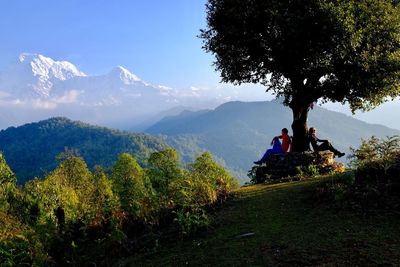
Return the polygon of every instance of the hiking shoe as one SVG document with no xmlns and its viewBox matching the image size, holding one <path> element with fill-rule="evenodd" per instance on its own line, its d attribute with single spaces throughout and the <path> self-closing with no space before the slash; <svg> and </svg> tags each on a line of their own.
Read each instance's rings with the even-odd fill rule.
<svg viewBox="0 0 400 267">
<path fill-rule="evenodd" d="M 340 152 L 339 151 L 338 156 L 339 158 L 343 157 L 345 154 L 346 153 Z"/>
<path fill-rule="evenodd" d="M 262 163 L 262 161 L 254 161 L 253 163 L 257 165 L 261 165 Z"/>
</svg>

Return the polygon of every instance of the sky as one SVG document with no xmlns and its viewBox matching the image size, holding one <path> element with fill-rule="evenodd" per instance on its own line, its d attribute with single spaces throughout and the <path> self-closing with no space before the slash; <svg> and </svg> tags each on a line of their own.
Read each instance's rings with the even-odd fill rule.
<svg viewBox="0 0 400 267">
<path fill-rule="evenodd" d="M 73 62 L 80 70 L 91 75 L 108 73 L 112 67 L 122 65 L 144 80 L 157 84 L 166 84 L 176 88 L 194 85 L 203 85 L 216 84 L 219 80 L 219 75 L 213 71 L 212 63 L 213 57 L 201 50 L 202 42 L 197 36 L 205 25 L 205 1 L 201 0 L 120 0 L 116 1 L 94 0 L 70 0 L 66 1 L 42 0 L 0 0 L 1 5 L 0 14 L 0 68 L 4 67 L 17 58 L 20 53 L 24 52 L 39 53 L 50 57 L 56 60 L 65 60 Z"/>
<path fill-rule="evenodd" d="M 212 66 L 213 56 L 202 50 L 202 41 L 197 36 L 206 25 L 205 0 L 107 0 L 67 0 L 63 1 L 47 0 L 0 0 L 0 70 L 15 61 L 21 52 L 39 53 L 57 60 L 66 60 L 71 62 L 88 75 L 106 74 L 115 66 L 123 66 L 145 81 L 155 84 L 165 85 L 177 89 L 186 89 L 191 87 L 210 88 L 221 86 L 219 75 Z M 381 123 L 400 129 L 398 118 L 400 110 L 400 102 L 396 101 L 382 106 L 373 112 L 365 113 L 357 113 L 356 117 L 372 123 Z M 248 100 L 271 100 L 271 95 L 265 93 L 265 89 L 260 86 L 249 85 L 242 89 L 246 90 L 250 87 Z M 351 114 L 346 106 L 327 104 L 327 108 Z"/>
</svg>

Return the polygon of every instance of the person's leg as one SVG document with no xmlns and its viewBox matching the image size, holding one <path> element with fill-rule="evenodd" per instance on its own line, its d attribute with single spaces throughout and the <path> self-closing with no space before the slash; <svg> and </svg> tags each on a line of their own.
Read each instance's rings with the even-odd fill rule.
<svg viewBox="0 0 400 267">
<path fill-rule="evenodd" d="M 266 151 L 262 157 L 259 161 L 256 161 L 253 163 L 257 164 L 261 164 L 266 161 L 266 160 L 270 154 L 271 154 L 273 150 L 271 149 L 270 149 L 266 150 Z"/>
<path fill-rule="evenodd" d="M 326 141 L 322 143 L 319 147 L 319 151 L 328 150 L 334 153 L 334 155 L 339 156 L 337 157 L 341 157 L 345 155 L 345 153 L 343 153 L 334 148 L 330 142 Z"/>
</svg>

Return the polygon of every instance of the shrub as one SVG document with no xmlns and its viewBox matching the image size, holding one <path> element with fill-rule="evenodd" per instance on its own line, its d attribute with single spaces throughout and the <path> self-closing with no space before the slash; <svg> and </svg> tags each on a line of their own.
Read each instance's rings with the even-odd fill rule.
<svg viewBox="0 0 400 267">
<path fill-rule="evenodd" d="M 208 217 L 207 214 L 204 209 L 200 208 L 196 208 L 198 209 L 186 211 L 184 210 L 180 210 L 176 212 L 176 217 L 175 221 L 177 222 L 180 227 L 180 230 L 182 234 L 187 235 L 197 232 L 199 230 L 208 226 L 210 222 Z"/>
<path fill-rule="evenodd" d="M 319 175 L 319 170 L 317 165 L 311 164 L 307 166 L 306 171 L 307 175 L 312 177 L 315 176 Z"/>
<path fill-rule="evenodd" d="M 217 197 L 220 199 L 225 199 L 230 191 L 231 191 L 239 186 L 237 179 L 236 179 L 225 170 L 225 168 L 215 162 L 212 157 L 210 153 L 206 152 L 196 158 L 195 162 L 189 165 L 189 174 L 191 177 L 191 179 L 200 181 L 204 183 L 209 183 L 216 191 Z"/>
<path fill-rule="evenodd" d="M 400 136 L 396 136 L 388 137 L 385 139 L 380 139 L 374 136 L 367 140 L 363 139 L 359 148 L 355 149 L 350 147 L 352 153 L 349 158 L 351 159 L 351 163 L 353 167 L 358 168 L 366 167 L 371 164 L 375 164 L 375 166 L 381 168 L 385 170 L 391 165 L 395 162 L 400 160 Z"/>
<path fill-rule="evenodd" d="M 335 200 L 349 199 L 347 203 L 352 207 L 362 207 L 363 211 L 367 211 L 373 208 L 380 208 L 400 209 L 400 136 L 394 136 L 384 139 L 380 139 L 373 137 L 367 140 L 362 140 L 362 143 L 358 149 L 351 148 L 353 153 L 350 157 L 352 166 L 356 168 L 348 180 L 339 179 L 324 191 L 330 191 Z M 342 175 L 344 177 L 349 175 Z"/>
</svg>

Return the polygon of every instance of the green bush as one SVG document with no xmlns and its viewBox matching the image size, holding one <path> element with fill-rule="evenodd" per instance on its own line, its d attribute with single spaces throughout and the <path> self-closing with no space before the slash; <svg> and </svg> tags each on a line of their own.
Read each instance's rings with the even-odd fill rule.
<svg viewBox="0 0 400 267">
<path fill-rule="evenodd" d="M 307 166 L 306 171 L 307 175 L 312 177 L 315 176 L 319 175 L 319 170 L 317 165 L 311 164 Z"/>
<path fill-rule="evenodd" d="M 198 208 L 196 208 L 198 209 L 185 211 L 186 210 L 178 210 L 176 213 L 176 217 L 175 221 L 177 222 L 180 227 L 181 234 L 188 235 L 196 232 L 200 229 L 207 228 L 205 227 L 209 226 L 210 221 L 208 216 L 204 209 Z"/>
<path fill-rule="evenodd" d="M 331 195 L 333 200 L 348 200 L 347 203 L 350 207 L 361 207 L 364 212 L 374 208 L 381 208 L 400 209 L 400 136 L 394 136 L 381 139 L 374 137 L 367 140 L 362 140 L 362 143 L 358 149 L 351 148 L 353 154 L 350 156 L 352 167 L 355 168 L 354 172 L 344 174 L 335 179 L 334 183 L 321 190 Z"/>
<path fill-rule="evenodd" d="M 356 168 L 360 168 L 367 167 L 371 164 L 374 164 L 375 166 L 384 170 L 388 169 L 393 163 L 400 160 L 400 136 L 396 136 L 388 137 L 385 139 L 380 139 L 374 136 L 367 140 L 363 139 L 359 148 L 355 149 L 350 147 L 352 153 L 350 156 L 352 166 Z"/>
</svg>

